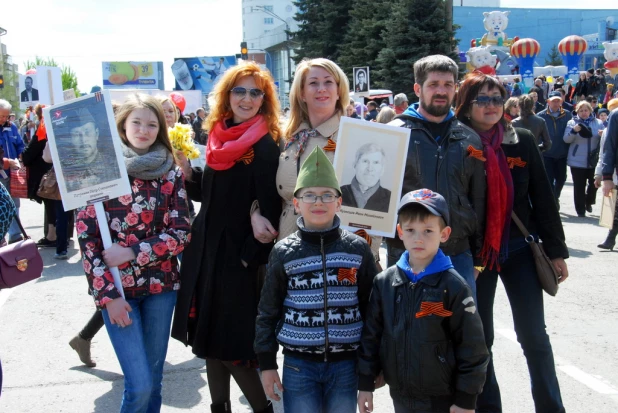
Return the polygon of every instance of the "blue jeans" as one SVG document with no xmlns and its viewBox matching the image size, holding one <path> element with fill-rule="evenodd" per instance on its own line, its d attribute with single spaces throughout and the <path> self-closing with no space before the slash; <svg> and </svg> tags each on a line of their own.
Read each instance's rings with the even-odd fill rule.
<svg viewBox="0 0 618 413">
<path fill-rule="evenodd" d="M 455 269 L 467 282 L 475 299 L 476 299 L 476 283 L 474 277 L 474 264 L 472 255 L 469 249 L 457 255 L 449 256 Z M 395 265 L 405 250 L 397 248 L 393 248 L 387 245 L 387 266 L 389 267 Z"/>
<path fill-rule="evenodd" d="M 170 332 L 172 313 L 176 303 L 177 292 L 170 292 L 145 296 L 127 300 L 132 309 L 129 315 L 133 324 L 123 328 L 111 323 L 106 309 L 102 311 L 106 328 L 125 378 L 124 382 L 125 388 L 120 413 L 159 413 L 162 401 L 161 395 L 163 368 L 168 346 Z"/>
<path fill-rule="evenodd" d="M 567 178 L 567 158 L 558 159 L 543 156 L 546 173 L 554 193 L 555 199 L 559 200 L 561 193 Z"/>
<path fill-rule="evenodd" d="M 525 355 L 529 371 L 533 398 L 537 413 L 552 413 L 565 412 L 555 369 L 553 354 L 549 338 L 545 330 L 543 299 L 543 291 L 539 282 L 531 250 L 522 238 L 512 241 L 509 245 L 509 257 L 501 266 L 500 274 L 492 270 L 485 270 L 479 277 L 477 281 L 478 300 L 477 305 L 483 324 L 486 343 L 491 356 L 487 370 L 487 376 L 483 391 L 477 400 L 477 413 L 495 413 L 502 412 L 500 392 L 494 369 L 492 347 L 494 340 L 493 307 L 498 276 L 502 281 L 511 306 L 516 335 Z"/>
<path fill-rule="evenodd" d="M 347 360 L 335 362 L 316 362 L 294 357 L 285 354 L 283 372 L 283 385 L 285 390 L 283 394 L 284 411 L 298 413 L 355 413 L 357 404 L 357 387 L 356 360 Z"/>
</svg>

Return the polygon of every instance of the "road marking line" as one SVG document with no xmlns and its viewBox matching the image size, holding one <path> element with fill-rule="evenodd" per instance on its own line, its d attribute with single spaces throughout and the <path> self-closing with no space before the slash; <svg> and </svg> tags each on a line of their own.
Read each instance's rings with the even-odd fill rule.
<svg viewBox="0 0 618 413">
<path fill-rule="evenodd" d="M 598 393 L 606 395 L 617 395 L 611 397 L 614 401 L 618 401 L 618 390 L 614 388 L 609 384 L 591 375 L 572 365 L 573 363 L 555 355 L 554 356 L 555 363 L 557 368 L 572 378 Z M 507 339 L 515 343 L 519 344 L 514 330 L 507 328 L 496 328 L 495 331 Z M 496 325 L 500 325 L 500 323 L 493 322 Z"/>
<path fill-rule="evenodd" d="M 558 370 L 559 369 L 576 380 L 585 385 L 591 389 L 601 394 L 610 395 L 618 395 L 618 391 L 609 385 L 598 379 L 586 373 L 578 368 L 574 366 L 569 365 L 567 366 L 558 366 Z"/>
</svg>

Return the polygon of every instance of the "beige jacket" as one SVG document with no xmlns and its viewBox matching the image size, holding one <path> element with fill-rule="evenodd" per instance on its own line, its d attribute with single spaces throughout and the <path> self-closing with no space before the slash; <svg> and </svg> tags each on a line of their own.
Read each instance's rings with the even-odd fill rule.
<svg viewBox="0 0 618 413">
<path fill-rule="evenodd" d="M 298 143 L 292 145 L 281 153 L 279 160 L 279 165 L 276 178 L 277 190 L 283 201 L 283 206 L 279 224 L 279 232 L 278 241 L 290 235 L 298 229 L 296 222 L 298 218 L 298 214 L 294 211 L 293 200 L 294 191 L 296 184 L 299 167 L 309 154 L 317 147 L 324 148 L 329 138 L 336 142 L 338 137 L 338 129 L 341 115 L 338 113 L 316 128 L 319 136 L 309 138 L 305 149 L 297 160 L 295 156 L 298 150 Z M 372 243 L 371 248 L 377 261 L 379 257 L 379 249 L 382 241 L 382 237 L 372 237 Z M 312 128 L 308 123 L 303 122 L 294 133 L 295 134 L 303 130 Z M 334 152 L 330 151 L 325 154 L 332 163 L 334 159 Z"/>
</svg>

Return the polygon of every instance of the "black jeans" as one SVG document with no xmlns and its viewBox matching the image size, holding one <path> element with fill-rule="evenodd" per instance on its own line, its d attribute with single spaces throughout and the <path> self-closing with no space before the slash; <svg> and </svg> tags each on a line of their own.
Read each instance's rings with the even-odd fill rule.
<svg viewBox="0 0 618 413">
<path fill-rule="evenodd" d="M 544 320 L 543 293 L 538 277 L 531 250 L 523 239 L 512 240 L 509 246 L 509 258 L 502 264 L 500 273 L 492 270 L 486 270 L 477 278 L 477 303 L 484 330 L 486 343 L 491 357 L 488 365 L 486 380 L 483 391 L 477 399 L 477 413 L 502 413 L 501 397 L 499 387 L 494 369 L 492 347 L 494 339 L 493 308 L 498 277 L 501 279 L 507 294 L 512 310 L 515 331 L 527 361 L 536 413 L 565 413 L 554 363 L 553 353 Z"/>
<path fill-rule="evenodd" d="M 104 324 L 104 320 L 101 311 L 97 310 L 95 312 L 79 334 L 82 339 L 90 341 L 98 332 L 102 328 Z"/>
<path fill-rule="evenodd" d="M 584 168 L 570 167 L 573 181 L 574 193 L 574 202 L 576 211 L 578 215 L 584 215 L 586 211 L 586 207 L 595 204 L 596 200 L 597 189 L 594 185 L 594 168 Z"/>
<path fill-rule="evenodd" d="M 558 158 L 543 157 L 547 176 L 554 192 L 554 195 L 557 201 L 560 197 L 561 192 L 566 181 L 567 175 L 567 158 L 556 159 Z"/>
</svg>

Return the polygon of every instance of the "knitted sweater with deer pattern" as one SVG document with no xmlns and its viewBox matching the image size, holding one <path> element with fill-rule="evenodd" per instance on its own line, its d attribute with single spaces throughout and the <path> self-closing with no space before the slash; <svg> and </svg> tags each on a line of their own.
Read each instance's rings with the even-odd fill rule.
<svg viewBox="0 0 618 413">
<path fill-rule="evenodd" d="M 322 231 L 307 230 L 301 216 L 298 220 L 299 230 L 276 244 L 270 255 L 267 273 L 259 304 L 254 347 L 262 370 L 277 369 L 276 357 L 279 345 L 283 346 L 285 354 L 321 362 L 356 358 L 356 351 L 359 346 L 365 312 L 374 278 L 378 271 L 370 248 L 365 240 L 354 234 L 339 228 L 339 218 L 335 216 L 333 228 Z"/>
</svg>

